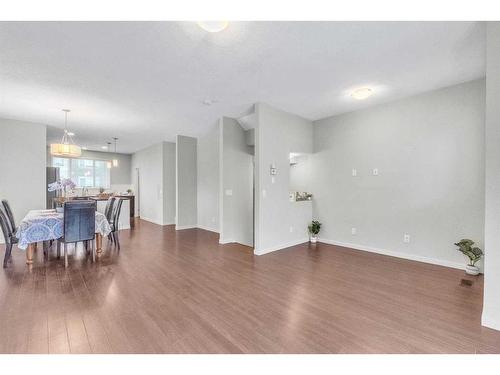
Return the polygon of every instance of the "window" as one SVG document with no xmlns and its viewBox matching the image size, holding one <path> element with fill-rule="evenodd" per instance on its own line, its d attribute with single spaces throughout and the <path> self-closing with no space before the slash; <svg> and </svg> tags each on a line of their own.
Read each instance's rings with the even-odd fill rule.
<svg viewBox="0 0 500 375">
<path fill-rule="evenodd" d="M 52 165 L 59 168 L 60 175 L 60 179 L 69 178 L 80 188 L 84 187 L 95 188 L 110 188 L 110 171 L 107 167 L 107 161 L 87 159 L 80 159 L 53 157 L 52 161 Z"/>
</svg>

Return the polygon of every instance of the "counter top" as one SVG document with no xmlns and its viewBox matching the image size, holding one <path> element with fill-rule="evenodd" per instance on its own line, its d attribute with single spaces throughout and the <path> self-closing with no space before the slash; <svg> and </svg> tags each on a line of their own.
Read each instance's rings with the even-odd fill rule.
<svg viewBox="0 0 500 375">
<path fill-rule="evenodd" d="M 98 201 L 106 201 L 110 198 L 108 196 L 108 198 L 96 196 L 85 196 L 85 198 L 86 198 Z M 114 195 L 113 197 L 123 198 L 126 199 L 130 199 L 134 198 L 134 195 Z"/>
</svg>

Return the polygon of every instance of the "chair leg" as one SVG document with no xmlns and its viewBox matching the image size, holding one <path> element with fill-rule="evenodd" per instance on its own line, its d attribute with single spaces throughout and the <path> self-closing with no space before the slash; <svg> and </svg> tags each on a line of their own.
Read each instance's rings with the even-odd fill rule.
<svg viewBox="0 0 500 375">
<path fill-rule="evenodd" d="M 95 248 L 95 244 L 94 240 L 91 240 L 91 244 L 92 258 L 92 259 L 95 264 L 95 252 L 96 254 Z"/>
<path fill-rule="evenodd" d="M 115 241 L 115 242 L 117 246 L 118 250 L 120 250 L 120 247 L 119 234 L 117 230 L 115 233 L 114 231 Z"/>
<path fill-rule="evenodd" d="M 14 246 L 11 244 L 6 244 L 4 260 L 3 264 L 3 268 L 5 268 L 7 267 L 7 263 L 11 255 L 12 246 Z"/>
<path fill-rule="evenodd" d="M 67 244 L 65 243 L 63 244 L 64 250 L 65 266 L 66 269 L 68 266 L 68 259 L 67 248 Z"/>
<path fill-rule="evenodd" d="M 60 249 L 61 251 L 60 246 L 61 248 L 60 244 L 61 245 L 60 241 L 57 240 L 56 246 L 57 248 L 57 259 L 60 259 Z"/>
<path fill-rule="evenodd" d="M 112 233 L 111 233 L 109 234 L 108 235 L 108 239 L 112 242 L 114 242 L 113 239 Z"/>
</svg>

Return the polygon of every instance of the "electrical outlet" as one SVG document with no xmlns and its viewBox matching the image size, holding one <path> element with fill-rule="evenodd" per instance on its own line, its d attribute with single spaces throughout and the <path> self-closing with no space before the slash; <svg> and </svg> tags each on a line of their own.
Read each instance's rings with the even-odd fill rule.
<svg viewBox="0 0 500 375">
<path fill-rule="evenodd" d="M 357 231 L 357 229 L 353 227 L 352 229 L 351 227 L 351 233 L 352 235 L 356 235 Z"/>
<path fill-rule="evenodd" d="M 212 217 L 212 222 L 215 223 L 216 221 L 216 217 Z"/>
<path fill-rule="evenodd" d="M 403 242 L 406 243 L 410 243 L 410 235 L 406 233 L 404 235 Z"/>
<path fill-rule="evenodd" d="M 293 234 L 293 226 L 290 226 L 289 230 L 291 234 L 292 232 Z"/>
<path fill-rule="evenodd" d="M 352 175 L 353 177 L 357 176 L 357 170 L 356 169 L 352 169 Z"/>
</svg>

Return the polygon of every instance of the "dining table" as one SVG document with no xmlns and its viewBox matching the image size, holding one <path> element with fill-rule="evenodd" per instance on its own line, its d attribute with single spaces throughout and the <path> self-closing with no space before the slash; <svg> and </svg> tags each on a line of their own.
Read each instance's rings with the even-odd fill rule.
<svg viewBox="0 0 500 375">
<path fill-rule="evenodd" d="M 17 245 L 19 249 L 26 250 L 26 263 L 30 266 L 33 262 L 33 254 L 37 243 L 47 241 L 60 239 L 63 235 L 64 217 L 64 213 L 54 209 L 46 209 L 42 210 L 30 210 L 22 220 L 16 232 L 16 236 L 19 240 Z M 96 210 L 95 215 L 96 251 L 96 255 L 99 257 L 102 251 L 102 237 L 111 234 L 111 227 L 105 215 Z"/>
</svg>

